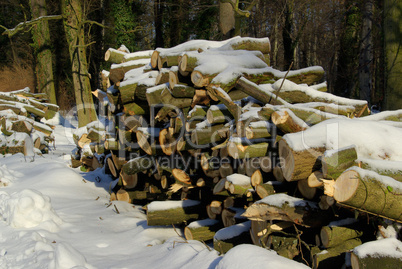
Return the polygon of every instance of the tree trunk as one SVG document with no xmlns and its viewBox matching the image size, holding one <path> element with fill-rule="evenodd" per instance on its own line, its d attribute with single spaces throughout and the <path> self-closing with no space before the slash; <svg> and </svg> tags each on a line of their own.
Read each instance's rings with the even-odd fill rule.
<svg viewBox="0 0 402 269">
<path fill-rule="evenodd" d="M 368 101 L 369 106 L 371 103 L 372 76 L 371 68 L 373 60 L 373 56 L 372 49 L 373 51 L 372 28 L 373 13 L 374 7 L 373 0 L 366 0 L 364 3 L 362 33 L 361 31 L 362 39 L 360 44 L 359 67 L 359 81 L 360 95 L 360 99 Z"/>
<path fill-rule="evenodd" d="M 93 121 L 97 120 L 96 112 L 92 98 L 88 69 L 86 54 L 85 34 L 83 25 L 85 20 L 81 5 L 81 1 L 75 0 L 62 0 L 62 12 L 65 17 L 64 24 L 64 28 L 69 49 L 70 59 L 72 64 L 73 82 L 74 87 L 76 104 L 78 116 L 79 127 L 82 127 Z"/>
<path fill-rule="evenodd" d="M 385 103 L 384 110 L 394 110 L 402 107 L 402 85 L 400 82 L 400 78 L 402 75 L 402 53 L 400 50 L 402 43 L 402 21 L 400 20 L 402 7 L 402 1 L 384 0 L 384 11 L 385 15 L 384 22 L 384 35 L 385 47 L 386 69 L 386 82 Z"/>
<path fill-rule="evenodd" d="M 33 45 L 36 56 L 35 75 L 36 75 L 38 92 L 43 92 L 47 94 L 50 102 L 53 104 L 57 104 L 55 86 L 53 76 L 53 65 L 52 56 L 50 48 L 51 47 L 48 20 L 44 20 L 39 22 L 32 27 L 32 33 Z M 47 15 L 46 6 L 46 0 L 30 0 L 31 11 L 32 15 L 32 20 Z"/>
</svg>

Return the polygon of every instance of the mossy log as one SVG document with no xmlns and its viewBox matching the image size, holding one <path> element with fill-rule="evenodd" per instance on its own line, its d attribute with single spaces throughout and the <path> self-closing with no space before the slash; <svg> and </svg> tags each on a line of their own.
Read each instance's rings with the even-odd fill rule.
<svg viewBox="0 0 402 269">
<path fill-rule="evenodd" d="M 113 48 L 109 48 L 105 53 L 104 60 L 107 62 L 114 63 L 118 64 L 123 62 L 124 61 L 124 57 L 127 53 Z"/>
<path fill-rule="evenodd" d="M 345 262 L 345 253 L 362 244 L 360 238 L 355 238 L 345 241 L 344 243 L 331 248 L 329 248 L 323 251 L 313 255 L 312 260 L 313 261 L 312 268 L 315 269 L 337 269 L 342 268 Z"/>
<path fill-rule="evenodd" d="M 402 242 L 395 238 L 389 238 L 387 239 L 386 247 L 384 247 L 385 242 L 379 240 L 375 241 L 367 242 L 360 246 L 354 248 L 351 254 L 350 260 L 352 269 L 370 269 L 383 268 L 396 269 L 401 267 L 402 247 Z M 360 252 L 360 248 L 366 249 Z M 371 249 L 368 251 L 367 253 L 367 249 Z"/>
<path fill-rule="evenodd" d="M 366 170 L 356 167 L 352 167 L 340 175 L 335 182 L 334 189 L 334 198 L 337 202 L 376 215 L 381 216 L 401 222 L 402 220 L 402 183 L 397 181 L 392 178 L 380 175 L 374 172 Z"/>
<path fill-rule="evenodd" d="M 268 154 L 268 149 L 269 143 L 267 142 L 258 142 L 254 143 L 253 141 L 250 142 L 254 144 L 247 143 L 247 144 L 234 140 L 230 140 L 227 145 L 228 152 L 231 157 L 235 159 L 241 159 L 259 157 L 267 156 Z"/>
<path fill-rule="evenodd" d="M 194 240 L 205 241 L 212 240 L 215 234 L 218 230 L 222 228 L 222 224 L 217 220 L 213 219 L 206 219 L 204 220 L 200 220 L 192 222 L 189 225 L 185 227 L 184 232 L 185 238 L 188 240 Z"/>
<path fill-rule="evenodd" d="M 271 129 L 274 127 L 267 121 L 257 121 L 255 122 L 251 122 L 245 129 L 245 135 L 247 139 L 253 139 L 266 138 L 271 137 Z"/>
<path fill-rule="evenodd" d="M 147 102 L 139 101 L 135 101 L 137 102 L 128 103 L 124 104 L 123 107 L 123 112 L 127 115 L 132 115 L 130 116 L 137 115 L 148 115 L 150 112 L 150 108 Z"/>
<path fill-rule="evenodd" d="M 342 149 L 325 151 L 321 159 L 323 177 L 327 179 L 336 179 L 347 169 L 354 166 L 357 158 L 357 154 L 355 146 L 343 148 Z"/>
<path fill-rule="evenodd" d="M 364 169 L 373 171 L 381 175 L 391 177 L 398 181 L 402 182 L 402 162 L 398 161 L 379 160 L 363 159 L 358 159 L 357 162 L 358 166 Z"/>
<path fill-rule="evenodd" d="M 196 145 L 206 145 L 212 143 L 217 144 L 221 142 L 225 139 L 226 139 L 227 135 L 228 128 L 227 128 L 222 124 L 217 124 L 219 125 L 206 126 L 202 128 L 195 128 L 191 133 L 191 142 L 195 144 Z"/>
<path fill-rule="evenodd" d="M 199 201 L 191 200 L 185 200 L 183 201 L 154 201 L 147 205 L 147 222 L 148 226 L 167 226 L 181 224 L 188 222 L 192 220 L 197 220 L 201 216 L 200 212 L 202 212 L 201 208 L 201 204 Z"/>
<path fill-rule="evenodd" d="M 323 226 L 321 229 L 320 234 L 321 242 L 324 248 L 331 248 L 344 243 L 346 241 L 350 239 L 361 237 L 364 233 L 356 227 L 352 227 L 332 226 Z"/>
<path fill-rule="evenodd" d="M 211 124 L 215 124 L 224 123 L 229 121 L 233 119 L 233 115 L 230 112 L 228 108 L 224 105 L 212 105 L 208 110 L 206 114 L 206 117 L 209 123 Z"/>
</svg>

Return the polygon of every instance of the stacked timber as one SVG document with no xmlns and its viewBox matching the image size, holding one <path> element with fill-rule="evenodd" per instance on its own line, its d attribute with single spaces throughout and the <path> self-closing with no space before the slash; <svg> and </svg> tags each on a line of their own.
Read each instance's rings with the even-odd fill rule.
<svg viewBox="0 0 402 269">
<path fill-rule="evenodd" d="M 48 103 L 47 95 L 43 93 L 31 94 L 29 87 L 21 90 L 4 93 L 0 93 L 0 124 L 1 128 L 0 139 L 0 154 L 9 154 L 22 153 L 26 156 L 32 156 L 36 153 L 38 154 L 47 153 L 50 145 L 54 142 L 53 130 L 55 126 L 48 124 L 42 123 L 41 119 L 50 119 L 54 117 L 59 110 L 59 106 Z"/>
<path fill-rule="evenodd" d="M 400 135 L 401 130 L 397 127 L 401 112 L 395 112 L 394 116 L 363 121 L 369 113 L 366 101 L 341 98 L 325 92 L 324 71 L 321 67 L 311 67 L 287 72 L 274 69 L 268 65 L 270 45 L 268 38 L 235 38 L 223 41 L 192 40 L 172 48 L 159 48 L 152 52 L 136 52 L 144 58 L 131 60 L 128 52 L 121 52 L 116 56 L 106 56 L 116 62 L 108 73 L 110 85 L 102 94 L 107 96 L 109 126 L 98 140 L 86 140 L 89 145 L 94 145 L 92 155 L 102 148 L 104 170 L 114 178 L 110 199 L 145 205 L 149 225 L 172 225 L 182 228 L 187 239 L 213 242 L 215 250 L 224 253 L 237 244 L 250 242 L 274 250 L 285 257 L 303 262 L 315 268 L 325 267 L 333 259 L 342 262 L 346 252 L 360 244 L 371 240 L 377 225 L 369 225 L 370 229 L 361 229 L 369 221 L 375 224 L 379 221 L 401 222 L 400 168 L 401 160 L 393 159 L 392 152 L 378 148 L 371 151 L 360 144 L 367 123 L 395 128 L 381 135 Z M 391 169 L 381 169 L 377 160 L 372 161 L 368 156 L 383 156 L 384 166 Z M 382 204 L 371 204 L 371 196 L 382 192 Z M 352 227 L 332 223 L 351 218 L 356 220 Z M 371 191 L 370 185 L 382 185 L 381 190 Z M 86 126 L 87 134 L 92 127 Z M 108 55 L 117 51 L 110 49 Z"/>
</svg>

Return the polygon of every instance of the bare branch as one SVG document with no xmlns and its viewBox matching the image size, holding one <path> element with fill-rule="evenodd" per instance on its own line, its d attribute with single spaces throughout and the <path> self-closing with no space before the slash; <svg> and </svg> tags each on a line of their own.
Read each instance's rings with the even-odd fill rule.
<svg viewBox="0 0 402 269">
<path fill-rule="evenodd" d="M 56 20 L 63 19 L 63 16 L 61 15 L 52 15 L 48 16 L 43 16 L 30 21 L 25 21 L 20 23 L 15 27 L 11 29 L 9 29 L 5 27 L 0 25 L 1 28 L 5 29 L 5 31 L 1 34 L 6 35 L 10 38 L 16 34 L 20 32 L 25 30 L 25 29 L 43 21 Z"/>
</svg>

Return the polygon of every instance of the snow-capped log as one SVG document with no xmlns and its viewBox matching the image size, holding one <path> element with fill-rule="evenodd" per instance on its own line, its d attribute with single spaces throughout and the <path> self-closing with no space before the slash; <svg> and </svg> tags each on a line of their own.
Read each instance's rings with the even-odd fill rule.
<svg viewBox="0 0 402 269">
<path fill-rule="evenodd" d="M 361 245 L 355 247 L 351 253 L 351 263 L 352 269 L 377 268 L 386 266 L 390 268 L 399 268 L 401 263 L 402 255 L 402 242 L 397 239 L 393 238 L 389 238 L 381 240 L 367 242 Z"/>
<path fill-rule="evenodd" d="M 251 222 L 247 221 L 242 223 L 223 228 L 217 231 L 213 239 L 214 249 L 223 254 L 227 252 L 232 248 L 237 245 L 244 244 L 248 244 L 252 243 L 249 233 Z"/>
<path fill-rule="evenodd" d="M 125 75 L 128 71 L 139 68 L 147 66 L 149 63 L 149 59 L 141 59 L 137 60 L 134 60 L 118 64 L 112 64 L 111 67 L 109 77 L 112 82 L 115 83 L 122 81 L 125 77 Z"/>
<path fill-rule="evenodd" d="M 391 219 L 391 220 L 402 221 L 402 183 L 386 176 L 382 176 L 374 172 L 362 169 L 358 167 L 352 167 L 340 175 L 335 182 L 334 189 L 334 199 L 339 203 L 368 212 L 372 214 L 385 217 Z"/>
<path fill-rule="evenodd" d="M 132 102 L 135 100 L 141 100 L 146 101 L 146 90 L 151 87 L 155 86 L 155 81 L 158 74 L 155 70 L 152 72 L 144 73 L 140 76 L 133 79 L 129 79 L 120 83 L 118 89 L 120 93 L 121 99 L 121 103 L 124 104 Z"/>
<path fill-rule="evenodd" d="M 205 241 L 212 240 L 215 234 L 218 230 L 222 228 L 221 224 L 218 220 L 214 219 L 203 219 L 205 220 L 200 220 L 191 222 L 190 224 L 185 227 L 184 231 L 184 235 L 187 240 L 194 240 Z"/>
<path fill-rule="evenodd" d="M 368 110 L 367 101 L 363 100 L 355 100 L 336 96 L 332 94 L 324 92 L 320 92 L 310 87 L 306 86 L 299 85 L 291 81 L 287 77 L 284 81 L 281 79 L 275 82 L 272 86 L 273 91 L 280 97 L 290 103 L 306 103 L 315 102 L 334 103 L 340 105 L 352 106 L 355 107 L 355 112 L 359 117 L 368 114 Z"/>
<path fill-rule="evenodd" d="M 314 202 L 293 197 L 286 194 L 272 194 L 256 202 L 247 208 L 243 216 L 251 220 L 273 220 L 290 221 L 306 227 L 321 227 L 327 220 L 328 216 L 327 212 L 320 210 L 317 203 Z"/>
<path fill-rule="evenodd" d="M 110 48 L 105 52 L 104 59 L 107 63 L 108 62 L 119 64 L 123 62 L 124 60 L 124 56 L 128 53 L 112 48 Z"/>
<path fill-rule="evenodd" d="M 194 220 L 196 220 L 202 217 L 201 203 L 199 201 L 191 200 L 184 200 L 182 201 L 154 201 L 147 205 L 147 225 L 152 226 L 168 226 L 180 224 Z"/>
<path fill-rule="evenodd" d="M 284 133 L 291 133 L 300 132 L 305 130 L 309 127 L 308 126 L 305 122 L 298 117 L 289 109 L 280 109 L 282 110 L 275 111 L 272 113 L 271 118 L 272 121 L 275 125 L 277 127 Z"/>
<path fill-rule="evenodd" d="M 391 177 L 398 181 L 402 182 L 402 162 L 400 161 L 380 160 L 376 160 L 365 158 L 359 158 L 357 161 L 358 166 L 364 169 L 368 170 L 373 171 L 381 175 Z"/>
</svg>

